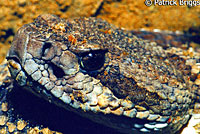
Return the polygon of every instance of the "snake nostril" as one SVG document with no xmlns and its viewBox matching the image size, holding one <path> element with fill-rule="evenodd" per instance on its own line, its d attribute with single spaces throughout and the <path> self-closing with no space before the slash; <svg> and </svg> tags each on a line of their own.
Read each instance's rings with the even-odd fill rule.
<svg viewBox="0 0 200 134">
<path fill-rule="evenodd" d="M 65 76 L 65 74 L 63 70 L 63 69 L 52 63 L 49 63 L 49 68 L 50 66 L 52 70 L 54 75 L 58 78 L 63 78 L 61 77 Z"/>
<path fill-rule="evenodd" d="M 52 47 L 52 44 L 49 42 L 45 42 L 43 47 L 42 50 L 42 56 L 45 56 L 50 48 Z"/>
</svg>

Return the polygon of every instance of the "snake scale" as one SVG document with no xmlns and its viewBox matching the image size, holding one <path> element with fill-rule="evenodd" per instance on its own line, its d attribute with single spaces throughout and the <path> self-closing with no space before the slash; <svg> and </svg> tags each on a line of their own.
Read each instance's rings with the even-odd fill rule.
<svg viewBox="0 0 200 134">
<path fill-rule="evenodd" d="M 128 31 L 114 26 L 103 20 L 95 18 L 80 18 L 64 20 L 54 15 L 47 14 L 38 16 L 35 21 L 20 28 L 15 36 L 7 58 L 8 66 L 14 85 L 29 91 L 37 96 L 65 109 L 76 113 L 93 121 L 112 128 L 122 133 L 176 133 L 189 120 L 193 110 L 196 105 L 200 100 L 200 81 L 199 54 L 191 49 L 185 50 L 172 46 L 165 47 L 161 46 L 156 43 L 136 37 L 132 31 Z M 5 90 L 11 82 L 6 85 L 5 81 L 11 79 L 6 77 L 0 88 L 1 95 L 0 100 L 2 117 L 0 115 L 0 128 L 5 130 L 5 133 L 14 132 L 32 133 L 25 127 L 20 130 L 19 128 L 9 129 L 9 119 L 4 115 L 5 111 L 5 96 L 9 95 L 9 90 Z M 1 125 L 2 119 L 6 120 Z"/>
</svg>

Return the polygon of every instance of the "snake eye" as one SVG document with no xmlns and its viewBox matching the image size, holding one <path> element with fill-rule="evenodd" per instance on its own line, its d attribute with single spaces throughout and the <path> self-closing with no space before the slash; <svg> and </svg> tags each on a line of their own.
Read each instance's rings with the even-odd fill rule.
<svg viewBox="0 0 200 134">
<path fill-rule="evenodd" d="M 105 59 L 105 52 L 106 54 L 107 50 L 91 50 L 93 51 L 86 52 L 81 54 L 80 57 L 80 62 L 81 68 L 85 70 L 86 71 L 95 71 L 99 69 L 104 65 Z"/>
</svg>

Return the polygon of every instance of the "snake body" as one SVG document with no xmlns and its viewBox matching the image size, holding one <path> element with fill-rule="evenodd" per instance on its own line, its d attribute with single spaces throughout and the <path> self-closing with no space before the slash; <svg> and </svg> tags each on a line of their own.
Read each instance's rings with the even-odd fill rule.
<svg viewBox="0 0 200 134">
<path fill-rule="evenodd" d="M 199 101 L 200 87 L 198 83 L 199 77 L 199 68 L 195 70 L 195 67 L 199 65 L 199 54 L 194 52 L 192 56 L 183 55 L 183 49 L 172 47 L 165 49 L 155 43 L 138 38 L 130 31 L 118 28 L 100 19 L 92 18 L 81 18 L 65 20 L 53 15 L 46 14 L 40 16 L 32 23 L 23 26 L 15 36 L 7 58 L 8 62 L 8 66 L 12 77 L 17 85 L 48 101 L 53 103 L 67 110 L 72 111 L 93 121 L 113 128 L 123 133 L 176 133 L 189 119 L 195 103 Z"/>
</svg>

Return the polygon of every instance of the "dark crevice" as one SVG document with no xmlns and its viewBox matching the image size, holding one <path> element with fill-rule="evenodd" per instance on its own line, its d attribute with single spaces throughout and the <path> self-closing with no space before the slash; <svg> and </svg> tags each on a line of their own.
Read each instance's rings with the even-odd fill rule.
<svg viewBox="0 0 200 134">
<path fill-rule="evenodd" d="M 72 4 L 68 5 L 69 4 L 65 5 L 61 4 L 63 3 L 56 2 L 56 3 L 59 7 L 61 12 L 66 12 L 69 8 L 71 5 Z M 58 14 L 58 16 L 59 16 L 59 15 Z"/>
<path fill-rule="evenodd" d="M 200 44 L 200 27 L 191 27 L 186 31 L 184 31 L 184 34 L 188 36 L 187 37 L 189 41 L 189 42 L 193 42 L 192 41 L 196 43 Z"/>
<path fill-rule="evenodd" d="M 19 17 L 17 18 L 22 18 L 24 16 L 18 12 L 14 12 L 13 15 Z"/>
<path fill-rule="evenodd" d="M 6 33 L 5 35 L 1 35 L 0 38 L 1 42 L 4 43 L 5 43 L 5 42 L 7 39 L 8 38 L 11 36 L 15 36 L 14 35 L 13 29 L 9 29 L 5 30 L 1 30 Z"/>
<path fill-rule="evenodd" d="M 95 17 L 100 14 L 100 12 L 103 6 L 104 2 L 102 2 L 96 11 L 92 16 L 93 17 Z"/>
<path fill-rule="evenodd" d="M 61 12 L 66 12 L 69 8 L 69 6 L 66 6 L 60 9 Z"/>
</svg>

